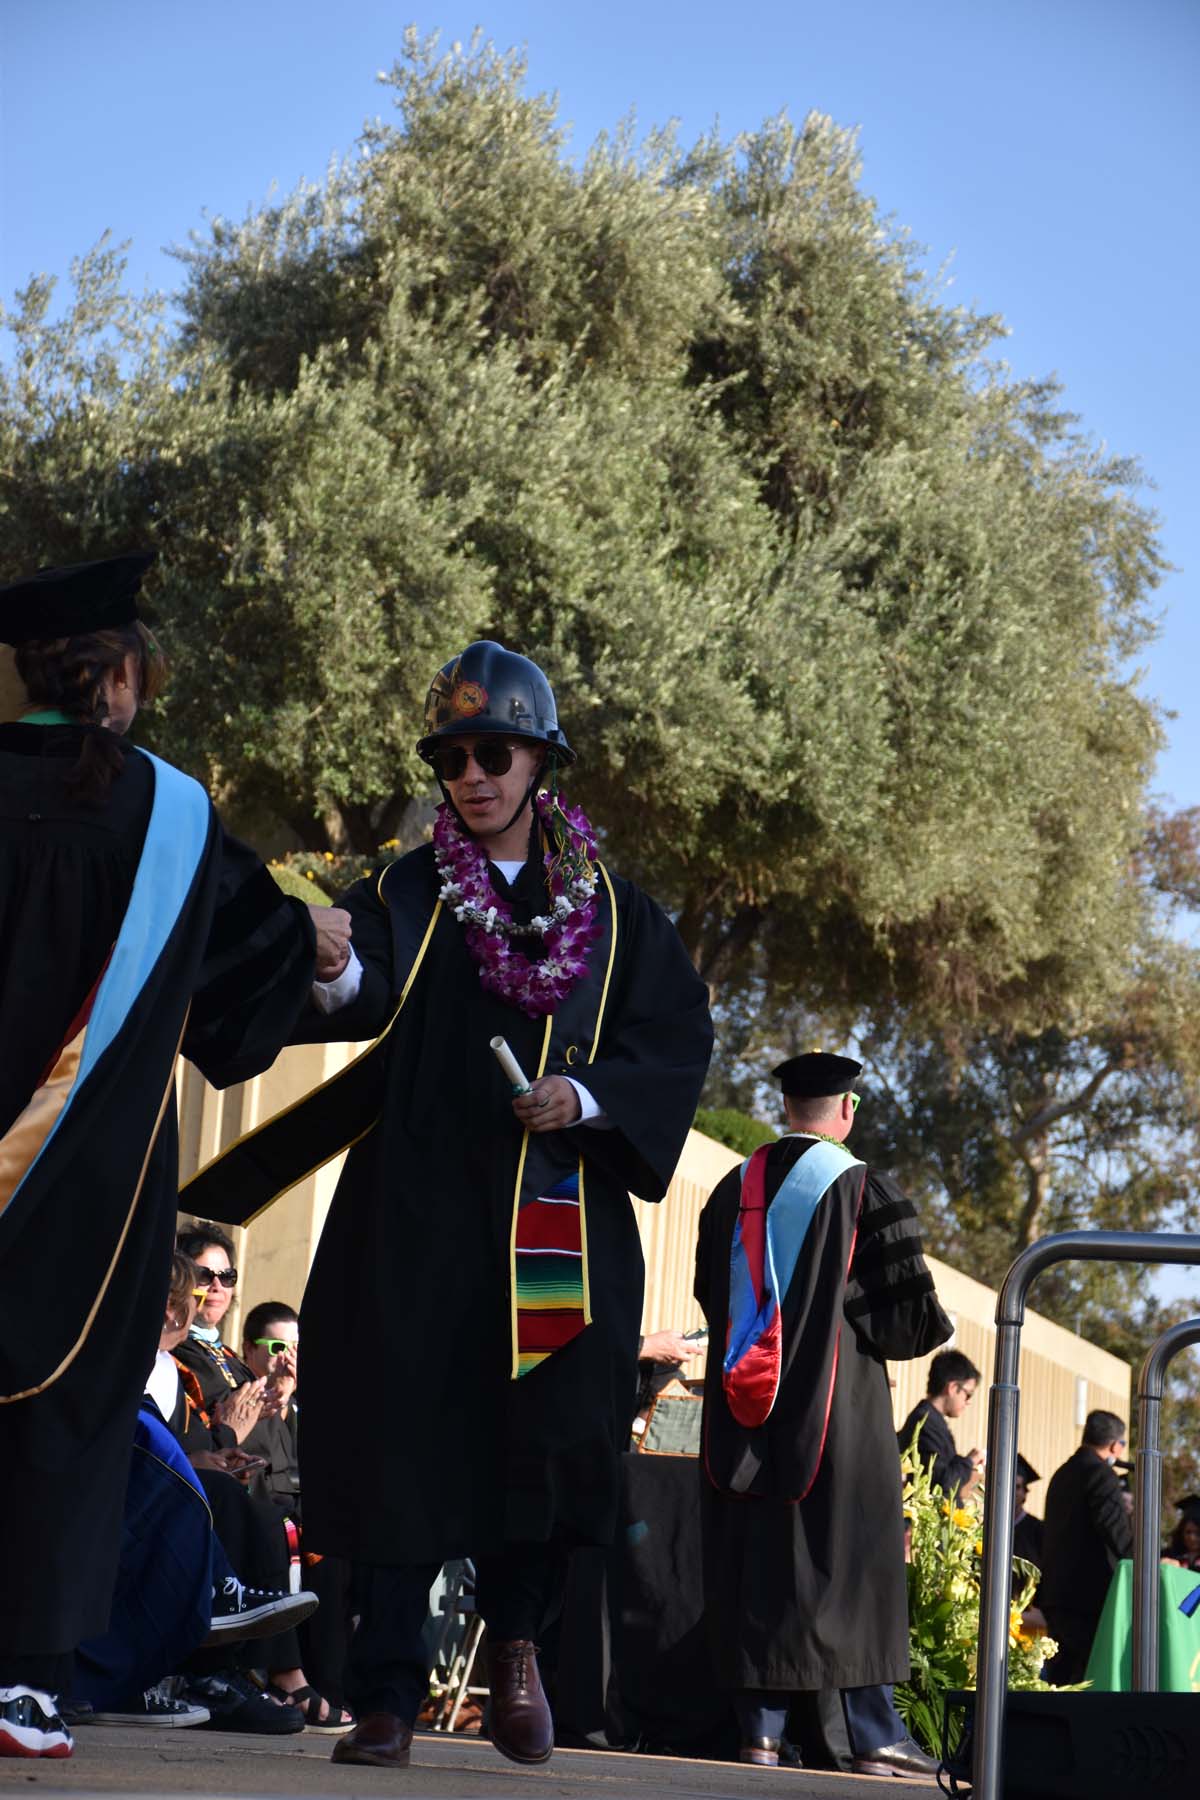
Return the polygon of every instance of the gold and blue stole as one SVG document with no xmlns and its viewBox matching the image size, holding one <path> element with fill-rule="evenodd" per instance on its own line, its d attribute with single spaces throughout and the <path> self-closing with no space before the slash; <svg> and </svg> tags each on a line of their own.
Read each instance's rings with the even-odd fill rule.
<svg viewBox="0 0 1200 1800">
<path fill-rule="evenodd" d="M 139 751 L 155 768 L 152 805 L 130 898 L 115 942 L 98 979 L 24 1108 L 0 1139 L 0 1256 L 6 1260 L 33 1218 L 40 1218 L 49 1193 L 70 1201 L 62 1186 L 76 1182 L 82 1224 L 92 1202 L 85 1183 L 86 1145 L 75 1137 L 92 1129 L 97 1096 L 111 1078 L 112 1063 L 131 1018 L 146 993 L 195 885 L 209 842 L 213 808 L 202 786 L 160 759 Z M 0 1404 L 26 1398 L 53 1383 L 79 1352 L 107 1291 L 137 1205 L 149 1155 L 173 1084 L 176 1041 L 164 1059 L 148 1142 L 123 1146 L 131 1170 L 110 1245 L 107 1267 L 100 1273 L 84 1319 L 72 1316 L 71 1297 L 64 1293 L 64 1317 L 47 1322 L 46 1341 L 54 1346 L 45 1367 L 32 1376 L 28 1352 L 17 1343 L 0 1343 L 0 1389 Z"/>
</svg>

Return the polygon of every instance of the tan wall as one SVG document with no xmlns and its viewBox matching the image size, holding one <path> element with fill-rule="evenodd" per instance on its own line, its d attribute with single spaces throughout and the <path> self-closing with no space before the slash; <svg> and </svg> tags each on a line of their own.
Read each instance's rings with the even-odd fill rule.
<svg viewBox="0 0 1200 1800">
<path fill-rule="evenodd" d="M 1130 1368 L 1117 1358 L 1030 1310 L 1022 1334 L 1020 1449 L 1045 1479 L 1077 1446 L 1086 1412 L 1102 1406 L 1129 1420 Z M 633 1201 L 647 1266 L 643 1330 L 690 1329 L 703 1322 L 692 1289 L 697 1220 L 707 1196 L 740 1155 L 692 1130 L 666 1199 L 659 1205 Z M 362 1047 L 338 1045 L 290 1048 L 264 1077 L 220 1094 L 208 1086 L 190 1065 L 180 1065 L 181 1178 L 185 1180 L 229 1143 L 346 1065 Z M 342 1164 L 340 1157 L 295 1187 L 255 1224 L 235 1234 L 242 1278 L 228 1328 L 232 1341 L 244 1312 L 266 1298 L 298 1304 Z M 995 1293 L 981 1283 L 931 1258 L 930 1263 L 940 1299 L 955 1324 L 953 1343 L 984 1372 L 980 1398 L 952 1428 L 961 1451 L 986 1442 L 986 1388 L 990 1384 L 995 1344 Z M 891 1365 L 894 1414 L 898 1425 L 925 1391 L 929 1359 Z M 1031 1509 L 1039 1512 L 1044 1487 L 1034 1489 Z"/>
</svg>

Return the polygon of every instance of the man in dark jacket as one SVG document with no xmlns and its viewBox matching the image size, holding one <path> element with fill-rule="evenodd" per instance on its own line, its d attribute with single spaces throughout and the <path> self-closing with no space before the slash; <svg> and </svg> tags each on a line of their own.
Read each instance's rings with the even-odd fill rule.
<svg viewBox="0 0 1200 1800">
<path fill-rule="evenodd" d="M 897 1436 L 901 1455 L 908 1449 L 920 1427 L 919 1452 L 922 1464 L 931 1465 L 931 1483 L 949 1497 L 957 1492 L 960 1504 L 971 1496 L 979 1480 L 984 1462 L 983 1454 L 975 1447 L 965 1457 L 958 1454 L 947 1420 L 962 1416 L 979 1388 L 980 1372 L 963 1353 L 952 1349 L 939 1352 L 931 1362 L 926 1396 L 910 1413 Z"/>
<path fill-rule="evenodd" d="M 1045 1679 L 1059 1685 L 1084 1680 L 1092 1642 L 1103 1608 L 1115 1563 L 1132 1553 L 1132 1526 L 1121 1483 L 1112 1466 L 1125 1450 L 1125 1423 L 1108 1411 L 1093 1411 L 1087 1417 L 1081 1446 L 1051 1479 L 1046 1498 L 1043 1549 L 1043 1580 L 1037 1597 L 1051 1634 L 1060 1646 L 1057 1656 L 1045 1666 Z"/>
</svg>

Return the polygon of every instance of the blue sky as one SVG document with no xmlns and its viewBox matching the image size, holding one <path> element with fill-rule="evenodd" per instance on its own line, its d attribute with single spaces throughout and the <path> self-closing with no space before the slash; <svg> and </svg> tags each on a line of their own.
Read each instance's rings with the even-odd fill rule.
<svg viewBox="0 0 1200 1800">
<path fill-rule="evenodd" d="M 211 214 L 239 217 L 271 189 L 322 176 L 331 154 L 351 150 L 364 117 L 389 110 L 374 75 L 397 57 L 405 24 L 467 38 L 477 24 L 497 45 L 527 47 L 532 85 L 557 92 L 577 149 L 633 109 L 644 126 L 676 117 L 687 140 L 717 121 L 730 135 L 785 107 L 798 118 L 814 107 L 861 129 L 865 187 L 928 247 L 935 266 L 952 257 L 952 297 L 1004 315 L 1012 331 L 1006 355 L 1018 374 L 1058 373 L 1088 429 L 1115 451 L 1136 455 L 1156 484 L 1167 555 L 1181 570 L 1159 592 L 1165 632 L 1147 658 L 1147 688 L 1176 713 L 1158 785 L 1179 804 L 1200 804 L 1200 712 L 1191 695 L 1200 632 L 1193 600 L 1200 563 L 1196 500 L 1200 393 L 1195 347 L 1200 6 L 1193 0 L 843 0 L 764 0 L 737 8 L 699 0 L 609 0 L 604 7 L 538 0 L 473 0 L 432 10 L 428 0 L 207 0 L 5 0 L 0 10 L 0 294 L 7 296 L 35 270 L 59 273 L 105 229 L 132 241 L 130 273 L 137 284 L 174 287 L 178 269 L 163 252 Z"/>
</svg>

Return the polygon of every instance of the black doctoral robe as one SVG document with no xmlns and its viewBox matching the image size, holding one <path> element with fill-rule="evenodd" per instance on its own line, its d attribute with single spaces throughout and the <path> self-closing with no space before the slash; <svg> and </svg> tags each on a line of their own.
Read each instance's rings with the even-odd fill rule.
<svg viewBox="0 0 1200 1800">
<path fill-rule="evenodd" d="M 782 1305 L 782 1366 L 778 1396 L 765 1425 L 749 1431 L 734 1420 L 723 1395 L 722 1366 L 728 1321 L 731 1244 L 740 1202 L 741 1170 L 733 1169 L 715 1189 L 701 1217 L 695 1289 L 712 1333 L 706 1373 L 702 1491 L 706 1625 L 718 1683 L 727 1689 L 808 1690 L 864 1686 L 903 1680 L 909 1669 L 901 1485 L 885 1360 L 922 1356 L 952 1335 L 923 1257 L 913 1208 L 887 1176 L 859 1165 L 836 1179 L 817 1209 Z M 768 1207 L 789 1168 L 812 1147 L 813 1139 L 789 1135 L 768 1152 L 765 1189 Z"/>
<path fill-rule="evenodd" d="M 373 1058 L 379 1086 L 362 1118 L 338 1109 L 339 1082 L 326 1085 L 329 1120 L 355 1137 L 318 1248 L 301 1311 L 300 1464 L 307 1543 L 313 1550 L 382 1565 L 486 1554 L 518 1540 L 605 1544 L 613 1537 L 618 1511 L 617 1454 L 627 1443 L 643 1294 L 643 1257 L 629 1193 L 656 1201 L 665 1193 L 694 1114 L 712 1044 L 706 992 L 668 918 L 634 886 L 615 878 L 616 924 L 610 980 L 605 944 L 593 945 L 587 978 L 557 1011 L 546 1073 L 571 1074 L 587 1087 L 611 1123 L 528 1137 L 525 1172 L 535 1163 L 548 1184 L 584 1164 L 592 1324 L 526 1376 L 511 1376 L 509 1248 L 523 1135 L 489 1042 L 502 1034 L 531 1079 L 541 1057 L 545 1025 L 486 993 L 454 913 L 443 906 L 420 954 L 439 886 L 431 847 L 422 848 L 341 896 L 366 973 L 358 1000 L 326 1019 L 312 1013 L 304 1036 L 329 1040 L 375 1036 L 388 1024 L 410 971 L 420 961 L 402 1008 Z M 249 1195 L 261 1157 L 252 1144 L 252 1157 L 218 1160 L 187 1192 L 228 1220 L 245 1175 Z M 547 908 L 541 869 L 531 860 L 510 890 L 514 916 L 526 919 Z M 282 1119 L 287 1135 L 306 1131 L 304 1117 Z M 602 998 L 603 1014 L 593 1062 L 591 1031 Z"/>
<path fill-rule="evenodd" d="M 0 1656 L 54 1656 L 106 1631 L 136 1415 L 160 1331 L 175 1229 L 178 1160 L 172 1072 L 178 1048 L 222 1086 L 268 1067 L 307 1000 L 313 973 L 313 931 L 305 907 L 284 897 L 252 852 L 226 835 L 202 792 L 191 796 L 200 834 L 198 860 L 162 948 L 119 1029 L 19 1186 L 31 1098 L 106 964 L 130 904 L 158 779 L 153 762 L 131 748 L 103 806 L 72 799 L 68 779 L 88 726 L 0 726 L 0 1045 L 0 1434 Z M 154 894 L 142 895 L 152 917 Z"/>
</svg>

